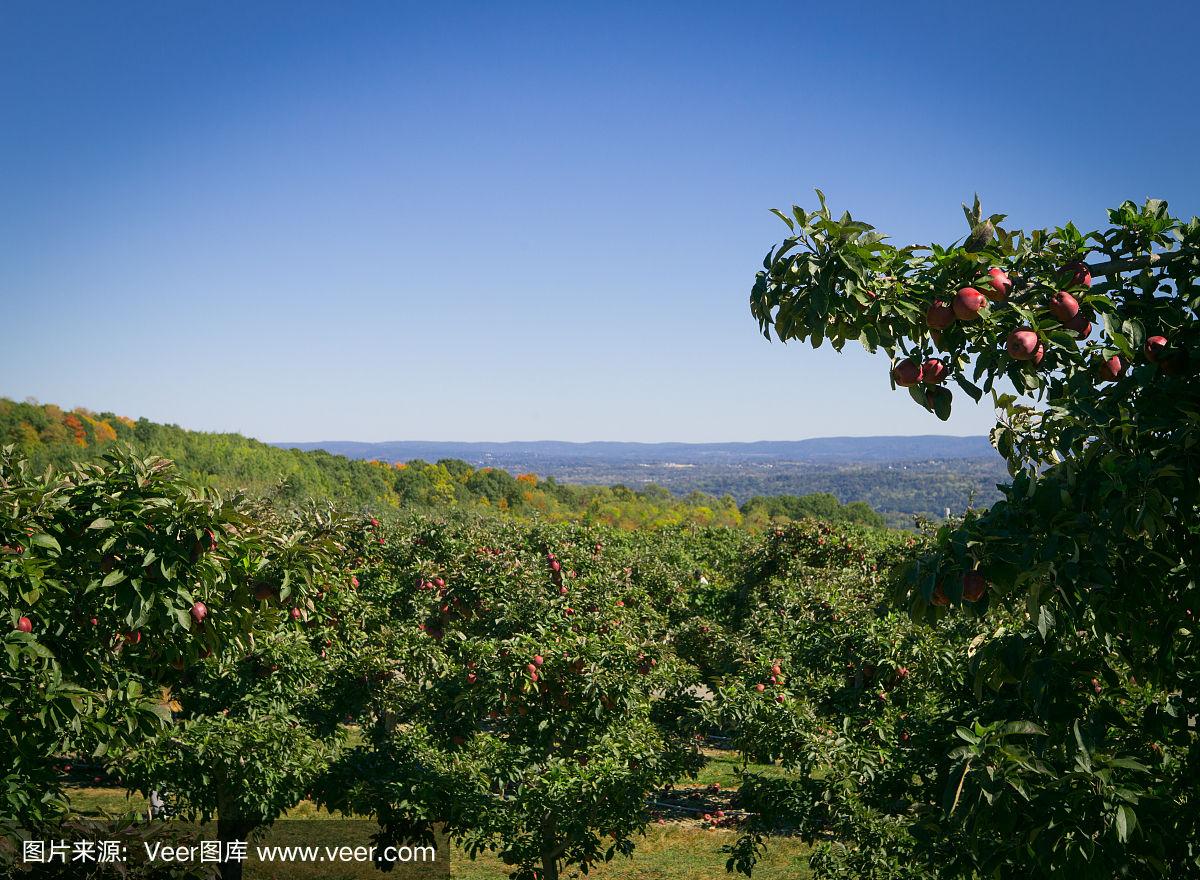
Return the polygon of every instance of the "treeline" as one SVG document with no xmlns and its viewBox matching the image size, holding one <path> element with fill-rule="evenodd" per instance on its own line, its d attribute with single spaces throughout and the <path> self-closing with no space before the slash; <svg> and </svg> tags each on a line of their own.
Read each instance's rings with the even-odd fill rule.
<svg viewBox="0 0 1200 880">
<path fill-rule="evenodd" d="M 831 494 L 756 496 L 739 506 L 732 496 L 693 492 L 679 498 L 660 486 L 643 487 L 574 485 L 494 468 L 478 468 L 456 459 L 394 463 L 354 460 L 320 451 L 283 450 L 237 434 L 189 431 L 180 427 L 79 408 L 67 411 L 55 405 L 0 399 L 0 443 L 16 445 L 35 467 L 67 467 L 77 461 L 94 460 L 114 443 L 127 443 L 143 454 L 156 454 L 173 460 L 188 478 L 224 491 L 242 490 L 290 505 L 317 498 L 355 509 L 477 510 L 526 517 L 537 515 L 548 520 L 606 524 L 624 528 L 650 528 L 686 525 L 761 528 L 776 522 L 814 516 L 834 522 L 883 526 L 884 518 L 863 501 L 843 505 Z"/>
</svg>

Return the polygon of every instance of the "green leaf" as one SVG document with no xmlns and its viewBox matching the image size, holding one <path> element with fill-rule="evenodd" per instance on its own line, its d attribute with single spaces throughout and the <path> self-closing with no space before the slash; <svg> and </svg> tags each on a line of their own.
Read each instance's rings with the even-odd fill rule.
<svg viewBox="0 0 1200 880">
<path fill-rule="evenodd" d="M 961 373 L 954 373 L 955 382 L 977 403 L 981 400 L 983 393 L 981 389 L 970 381 Z"/>
<path fill-rule="evenodd" d="M 1046 731 L 1038 725 L 1029 721 L 1013 721 L 1005 724 L 999 732 L 1003 735 L 1046 735 Z"/>
<path fill-rule="evenodd" d="M 1140 350 L 1143 346 L 1145 341 L 1145 331 L 1141 322 L 1136 320 L 1125 320 L 1121 326 L 1122 332 L 1127 338 L 1131 347 L 1136 350 Z"/>
<path fill-rule="evenodd" d="M 39 533 L 30 537 L 30 544 L 52 550 L 61 554 L 61 547 L 59 543 L 53 536 L 43 533 Z"/>
<path fill-rule="evenodd" d="M 1120 805 L 1116 812 L 1116 827 L 1118 838 L 1121 842 L 1126 842 L 1136 826 L 1137 822 L 1136 815 L 1132 809 L 1126 805 Z"/>
<path fill-rule="evenodd" d="M 115 570 L 106 575 L 101 584 L 102 588 L 110 587 L 120 583 L 126 580 L 127 576 L 125 572 L 120 570 Z"/>
<path fill-rule="evenodd" d="M 1108 763 L 1112 766 L 1127 769 L 1135 770 L 1141 772 L 1148 772 L 1149 768 L 1137 760 L 1130 758 L 1115 758 Z"/>
<path fill-rule="evenodd" d="M 944 421 L 948 420 L 951 414 L 951 409 L 953 396 L 950 390 L 940 386 L 928 390 L 927 399 L 932 410 L 940 420 Z"/>
<path fill-rule="evenodd" d="M 794 221 L 779 210 L 771 207 L 770 212 L 776 215 L 787 224 L 789 228 L 793 230 L 795 229 L 795 225 Z"/>
</svg>

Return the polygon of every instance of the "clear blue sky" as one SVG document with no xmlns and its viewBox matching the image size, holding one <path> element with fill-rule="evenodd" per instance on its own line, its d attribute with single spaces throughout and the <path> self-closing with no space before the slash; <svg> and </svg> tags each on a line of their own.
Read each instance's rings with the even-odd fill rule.
<svg viewBox="0 0 1200 880">
<path fill-rule="evenodd" d="M 785 229 L 766 209 L 812 201 L 811 188 L 903 240 L 953 240 L 965 231 L 959 204 L 978 190 L 987 210 L 1008 212 L 1014 225 L 1104 224 L 1104 210 L 1125 198 L 1166 197 L 1179 213 L 1200 213 L 1196 51 L 1200 15 L 1186 3 L 1143 12 L 1123 3 L 770 4 L 638 3 L 8 3 L 0 10 L 0 393 L 278 440 L 491 439 L 759 440 L 843 434 L 984 432 L 992 412 L 959 396 L 957 413 L 945 426 L 889 388 L 883 358 L 766 343 L 748 312 L 748 291 L 763 254 Z"/>
</svg>

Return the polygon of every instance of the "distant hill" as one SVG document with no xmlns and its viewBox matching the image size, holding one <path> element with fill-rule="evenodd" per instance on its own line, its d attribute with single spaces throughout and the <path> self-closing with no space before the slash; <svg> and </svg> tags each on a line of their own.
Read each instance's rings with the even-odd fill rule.
<svg viewBox="0 0 1200 880">
<path fill-rule="evenodd" d="M 801 462 L 880 463 L 959 459 L 998 459 L 997 453 L 985 436 L 917 436 L 828 437 L 801 440 L 716 443 L 675 443 L 527 441 L 503 442 L 414 441 L 359 442 L 355 441 L 329 441 L 302 443 L 275 442 L 275 447 L 325 451 L 353 458 L 389 461 L 460 459 L 478 465 L 492 464 L 535 469 L 540 465 L 562 466 L 586 463 L 701 464 L 778 461 Z"/>
<path fill-rule="evenodd" d="M 390 462 L 457 458 L 477 467 L 496 467 L 519 473 L 533 473 L 568 483 L 592 485 L 663 486 L 679 497 L 695 491 L 718 497 L 730 494 L 740 505 L 756 496 L 830 494 L 843 503 L 863 502 L 884 514 L 892 525 L 908 525 L 914 513 L 937 518 L 949 511 L 959 513 L 969 505 L 986 506 L 1001 498 L 996 486 L 1007 481 L 1006 465 L 984 436 L 911 436 L 843 437 L 740 443 L 659 443 L 534 441 L 495 443 L 400 441 L 373 443 L 349 441 L 274 445 L 305 450 L 321 450 L 353 458 Z"/>
</svg>

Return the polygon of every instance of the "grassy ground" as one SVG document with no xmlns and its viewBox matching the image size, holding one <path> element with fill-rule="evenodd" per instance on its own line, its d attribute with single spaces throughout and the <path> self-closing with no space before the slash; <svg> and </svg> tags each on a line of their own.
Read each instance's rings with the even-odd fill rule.
<svg viewBox="0 0 1200 880">
<path fill-rule="evenodd" d="M 732 797 L 742 765 L 739 753 L 706 749 L 709 761 L 696 779 L 679 780 L 670 791 L 661 793 L 656 813 L 661 817 L 648 827 L 646 837 L 636 839 L 637 848 L 632 859 L 617 857 L 613 862 L 593 868 L 588 877 L 603 880 L 717 880 L 734 876 L 726 873 L 722 846 L 735 842 L 739 834 L 732 821 L 725 827 L 715 828 L 702 821 L 703 813 L 724 809 L 733 814 Z M 766 880 L 801 880 L 809 875 L 807 864 L 809 849 L 803 842 L 787 837 L 771 838 L 765 857 L 755 868 L 754 877 Z M 122 789 L 95 785 L 79 785 L 68 790 L 75 809 L 88 816 L 134 812 L 145 814 L 146 800 L 137 794 L 129 796 Z M 451 876 L 468 880 L 500 880 L 507 877 L 510 869 L 492 855 L 483 855 L 474 861 L 456 849 L 451 858 Z M 328 819 L 330 814 L 318 812 L 312 803 L 305 800 L 287 814 L 288 819 Z M 749 770 L 770 775 L 785 775 L 777 766 L 749 765 Z M 302 871 L 292 873 L 297 880 L 310 876 Z M 568 870 L 566 877 L 582 876 Z"/>
<path fill-rule="evenodd" d="M 737 831 L 725 830 L 706 831 L 695 825 L 670 822 L 665 826 L 650 826 L 646 838 L 638 840 L 634 856 L 629 859 L 618 857 L 613 862 L 593 868 L 587 876 L 591 880 L 659 880 L 664 877 L 673 880 L 724 880 L 737 877 L 726 872 L 722 845 L 734 843 L 738 836 Z M 770 841 L 766 856 L 754 869 L 755 880 L 801 880 L 810 876 L 807 865 L 808 847 L 796 839 L 776 838 Z M 507 867 L 494 857 L 482 857 L 474 862 L 456 851 L 452 862 L 451 877 L 467 880 L 501 880 L 509 875 Z M 583 876 L 569 870 L 564 877 Z"/>
</svg>

